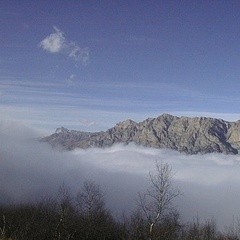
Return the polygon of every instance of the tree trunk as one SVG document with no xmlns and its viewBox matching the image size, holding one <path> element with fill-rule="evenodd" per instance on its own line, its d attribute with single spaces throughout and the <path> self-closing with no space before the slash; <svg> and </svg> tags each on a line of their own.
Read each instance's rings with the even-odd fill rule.
<svg viewBox="0 0 240 240">
<path fill-rule="evenodd" d="M 149 240 L 152 240 L 153 238 L 153 231 L 154 223 L 152 223 L 150 224 L 149 233 Z"/>
</svg>

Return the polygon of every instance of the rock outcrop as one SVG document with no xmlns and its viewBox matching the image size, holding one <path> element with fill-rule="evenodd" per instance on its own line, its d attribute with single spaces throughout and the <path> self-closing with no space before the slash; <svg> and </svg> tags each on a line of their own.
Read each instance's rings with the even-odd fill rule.
<svg viewBox="0 0 240 240">
<path fill-rule="evenodd" d="M 132 142 L 139 145 L 156 148 L 165 148 L 187 153 L 190 154 L 205 153 L 220 152 L 218 153 L 237 154 L 240 150 L 240 121 L 234 122 L 228 122 L 220 119 L 201 117 L 190 118 L 188 117 L 178 117 L 167 114 L 164 114 L 156 118 L 150 118 L 138 123 L 131 120 L 127 120 L 119 123 L 106 131 L 91 133 L 93 132 L 84 132 L 65 129 L 67 128 L 58 128 L 55 133 L 41 140 L 47 142 L 54 146 L 60 146 L 66 149 L 71 150 L 77 148 L 104 147 L 108 147 L 114 144 L 119 143 L 127 144 Z"/>
</svg>

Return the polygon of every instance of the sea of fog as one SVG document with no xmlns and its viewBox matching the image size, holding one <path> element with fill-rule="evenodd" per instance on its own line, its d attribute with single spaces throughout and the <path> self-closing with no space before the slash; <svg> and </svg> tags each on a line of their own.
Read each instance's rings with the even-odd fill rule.
<svg viewBox="0 0 240 240">
<path fill-rule="evenodd" d="M 73 195 L 81 188 L 83 182 L 87 180 L 95 181 L 100 186 L 105 195 L 107 205 L 115 215 L 120 215 L 123 211 L 128 212 L 134 211 L 136 204 L 137 193 L 145 190 L 149 183 L 149 172 L 154 172 L 156 160 L 166 162 L 171 165 L 174 176 L 173 183 L 183 194 L 175 200 L 175 205 L 179 209 L 182 219 L 187 222 L 197 217 L 202 221 L 214 218 L 219 226 L 231 226 L 234 220 L 240 218 L 240 155 L 211 154 L 199 155 L 188 155 L 168 150 L 147 148 L 131 144 L 126 146 L 120 144 L 104 149 L 95 148 L 84 150 L 77 150 L 69 152 L 53 150 L 48 144 L 36 141 L 40 133 L 16 123 L 2 122 L 0 124 L 0 204 L 6 204 L 39 200 L 47 196 L 54 196 L 63 183 L 70 188 Z"/>
</svg>

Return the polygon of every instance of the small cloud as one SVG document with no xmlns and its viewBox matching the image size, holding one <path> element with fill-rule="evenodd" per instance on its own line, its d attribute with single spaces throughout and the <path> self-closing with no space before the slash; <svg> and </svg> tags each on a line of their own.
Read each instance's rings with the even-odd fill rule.
<svg viewBox="0 0 240 240">
<path fill-rule="evenodd" d="M 39 43 L 39 47 L 40 47 L 44 50 L 50 53 L 60 53 L 67 56 L 72 59 L 76 62 L 81 62 L 81 64 L 86 65 L 88 64 L 89 60 L 89 49 L 86 47 L 83 48 L 79 46 L 76 42 L 70 41 L 65 38 L 64 33 L 56 27 L 53 27 L 55 31 L 45 38 Z"/>
<path fill-rule="evenodd" d="M 81 119 L 80 122 L 81 125 L 85 127 L 93 127 L 97 126 L 97 123 L 93 121 L 91 121 L 87 119 Z"/>
<path fill-rule="evenodd" d="M 64 33 L 59 30 L 58 28 L 54 27 L 55 32 L 51 34 L 44 39 L 39 43 L 39 46 L 43 48 L 46 51 L 52 53 L 58 53 L 62 51 L 65 47 L 65 40 Z"/>
<path fill-rule="evenodd" d="M 72 73 L 66 81 L 69 86 L 71 86 L 75 83 L 74 82 L 75 75 L 73 74 Z"/>
<path fill-rule="evenodd" d="M 75 42 L 71 42 L 68 46 L 68 50 L 67 53 L 69 57 L 74 59 L 74 60 L 78 62 L 79 60 L 83 65 L 87 65 L 89 61 L 89 49 L 87 47 L 83 48 L 80 48 Z"/>
</svg>

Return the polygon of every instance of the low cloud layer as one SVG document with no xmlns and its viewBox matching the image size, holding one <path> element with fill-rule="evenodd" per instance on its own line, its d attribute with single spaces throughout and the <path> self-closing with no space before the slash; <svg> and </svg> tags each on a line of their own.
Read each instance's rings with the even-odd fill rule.
<svg viewBox="0 0 240 240">
<path fill-rule="evenodd" d="M 79 190 L 84 180 L 93 180 L 100 184 L 102 189 L 106 194 L 106 201 L 110 208 L 118 214 L 123 210 L 133 210 L 136 206 L 135 200 L 138 192 L 144 191 L 148 184 L 148 172 L 154 170 L 155 160 L 161 160 L 167 162 L 172 166 L 174 174 L 174 184 L 184 193 L 176 202 L 183 219 L 187 221 L 197 216 L 203 220 L 214 217 L 220 226 L 230 226 L 234 219 L 240 217 L 239 201 L 240 195 L 240 156 L 218 154 L 198 155 L 191 156 L 167 150 L 151 149 L 133 145 L 124 146 L 118 145 L 105 149 L 76 150 L 72 152 L 58 152 L 52 149 L 46 144 L 40 143 L 36 140 L 39 134 L 32 130 L 15 123 L 8 123 L 1 121 L 0 126 L 0 141 L 1 145 L 0 156 L 0 203 L 25 202 L 31 200 L 37 200 L 49 195 L 53 196 L 63 182 L 70 187 L 73 193 Z"/>
<path fill-rule="evenodd" d="M 83 48 L 79 46 L 76 42 L 70 41 L 66 38 L 64 32 L 63 32 L 56 27 L 52 27 L 54 28 L 54 32 L 42 40 L 39 44 L 40 47 L 44 50 L 48 52 L 53 54 L 60 53 L 65 55 L 77 62 L 81 62 L 83 65 L 87 65 L 89 60 L 89 50 L 87 47 Z"/>
</svg>

